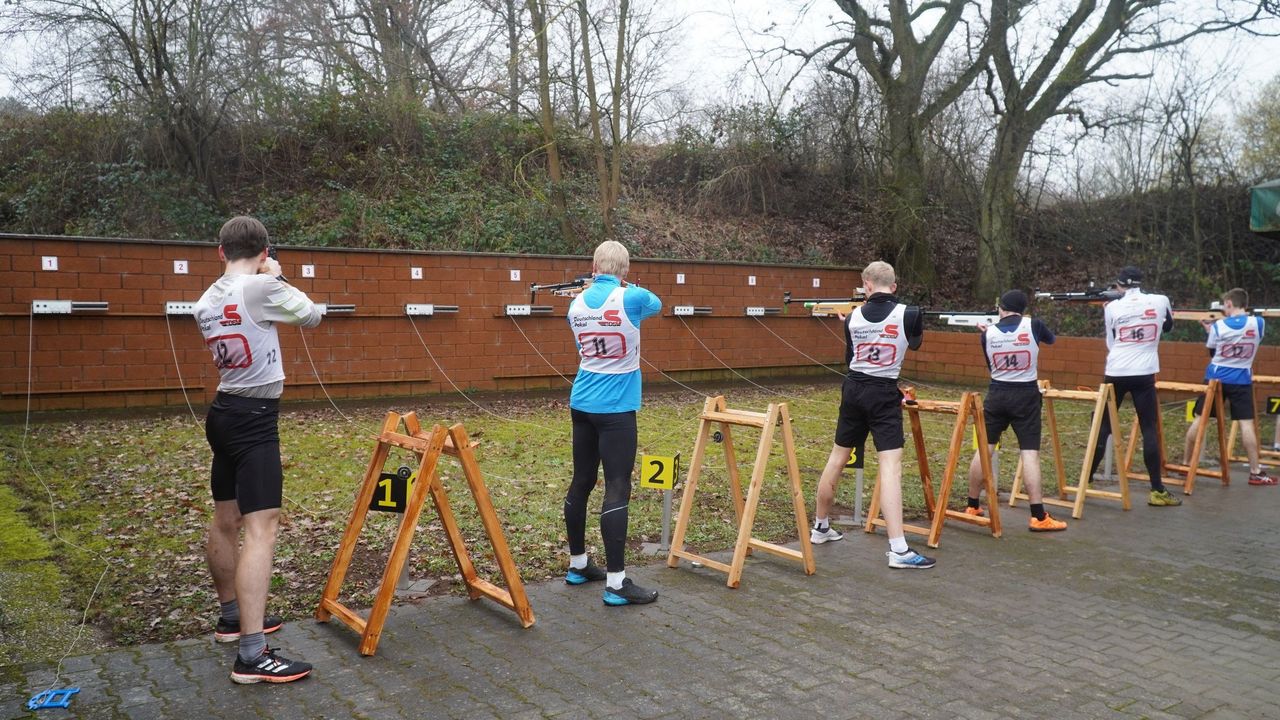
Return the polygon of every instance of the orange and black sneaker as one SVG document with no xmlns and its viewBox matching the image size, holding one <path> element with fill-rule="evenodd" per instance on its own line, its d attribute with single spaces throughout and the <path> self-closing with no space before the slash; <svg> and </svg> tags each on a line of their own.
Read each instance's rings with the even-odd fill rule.
<svg viewBox="0 0 1280 720">
<path fill-rule="evenodd" d="M 963 512 L 967 515 L 977 517 L 985 517 L 985 512 L 982 508 L 966 507 Z"/>
<path fill-rule="evenodd" d="M 312 672 L 312 664 L 291 660 L 278 655 L 276 650 L 267 646 L 253 662 L 245 662 L 237 655 L 231 676 L 232 681 L 238 684 L 250 684 L 262 682 L 273 683 L 287 683 L 302 679 Z"/>
<path fill-rule="evenodd" d="M 1029 521 L 1029 530 L 1033 532 L 1047 532 L 1062 531 L 1066 529 L 1067 525 L 1065 522 L 1056 520 L 1046 513 L 1044 519 L 1038 519 L 1033 516 Z"/>
</svg>

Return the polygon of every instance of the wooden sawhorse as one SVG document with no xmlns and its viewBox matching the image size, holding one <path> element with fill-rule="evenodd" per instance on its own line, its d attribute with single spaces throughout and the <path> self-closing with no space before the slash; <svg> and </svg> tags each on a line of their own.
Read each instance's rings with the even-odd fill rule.
<svg viewBox="0 0 1280 720">
<path fill-rule="evenodd" d="M 727 573 L 727 584 L 731 589 L 739 586 L 746 556 L 753 550 L 760 550 L 800 563 L 807 575 L 814 574 L 816 568 L 808 533 L 805 501 L 795 451 L 795 445 L 787 403 L 771 403 L 765 413 L 727 409 L 725 397 L 717 396 L 706 400 L 700 419 L 699 433 L 695 445 L 667 561 L 668 567 L 677 567 L 681 558 Z M 718 424 L 721 432 L 734 507 L 738 522 L 738 531 L 731 562 L 726 564 L 686 550 L 684 543 L 693 508 L 696 490 L 713 424 Z M 780 425 L 800 547 L 799 551 L 754 538 L 752 532 L 765 474 L 773 443 L 773 434 Z M 761 428 L 761 434 L 746 497 L 743 498 L 731 432 L 733 425 Z"/>
<path fill-rule="evenodd" d="M 1074 520 L 1082 518 L 1086 497 L 1092 497 L 1120 501 L 1124 510 L 1131 510 L 1130 495 L 1124 467 L 1119 469 L 1119 492 L 1098 490 L 1091 487 L 1091 470 L 1095 454 L 1099 451 L 1098 442 L 1099 432 L 1105 417 L 1110 422 L 1113 437 L 1118 439 L 1120 426 L 1114 388 L 1110 383 L 1104 383 L 1096 390 L 1054 390 L 1046 379 L 1040 382 L 1054 455 L 1058 498 L 1042 496 L 1043 504 L 1071 508 Z M 1094 403 L 1087 444 L 1078 481 L 1074 486 L 1066 485 L 1066 476 L 1054 400 L 1082 401 Z M 1022 492 L 1024 467 L 1020 456 L 1015 474 L 1008 505 L 1013 508 L 1019 499 L 1029 500 L 1029 496 Z M 1067 500 L 1068 494 L 1074 494 L 1074 500 Z"/>
<path fill-rule="evenodd" d="M 1218 433 L 1220 466 L 1219 470 L 1209 470 L 1199 467 L 1209 423 L 1202 421 L 1193 443 L 1192 452 L 1188 465 L 1168 462 L 1165 453 L 1163 411 L 1157 414 L 1158 435 L 1160 439 L 1162 472 L 1172 471 L 1185 473 L 1185 479 L 1162 477 L 1163 483 L 1183 486 L 1185 495 L 1193 494 L 1196 475 L 1219 478 L 1224 486 L 1229 484 L 1230 478 L 1227 435 L 1220 381 L 1214 379 L 1205 384 L 1156 381 L 1157 403 L 1159 408 L 1159 390 L 1194 394 L 1203 396 L 1202 416 L 1208 414 L 1211 407 L 1214 411 Z M 1147 473 L 1135 472 L 1130 469 L 1139 436 L 1139 419 L 1134 415 L 1130 435 L 1123 462 L 1122 475 L 1126 474 L 1129 479 L 1151 479 Z"/>
<path fill-rule="evenodd" d="M 523 627 L 527 628 L 534 624 L 534 616 L 474 455 L 474 446 L 462 425 L 456 424 L 447 429 L 439 424 L 424 432 L 414 412 L 403 416 L 390 411 L 385 419 L 366 473 L 315 614 L 317 620 L 323 622 L 333 616 L 362 635 L 359 653 L 367 656 L 375 653 L 401 571 L 407 558 L 421 512 L 429 493 L 445 530 L 449 544 L 471 599 L 487 597 L 514 611 Z M 373 605 L 366 620 L 339 602 L 338 597 L 385 463 L 392 446 L 411 451 L 420 461 L 416 478 Z M 495 558 L 507 585 L 506 590 L 478 577 L 438 472 L 438 460 L 442 453 L 458 458 L 476 504 L 481 521 L 491 542 Z M 405 433 L 397 432 L 402 418 L 405 426 Z"/>
<path fill-rule="evenodd" d="M 909 418 L 919 467 L 926 509 L 931 522 L 929 527 L 903 523 L 904 531 L 926 536 L 927 545 L 932 548 L 938 547 L 943 524 L 947 519 L 990 528 L 993 537 L 1001 537 L 1002 533 L 998 508 L 998 496 L 991 469 L 991 460 L 983 415 L 981 397 L 977 392 L 964 392 L 960 401 L 919 400 L 904 402 L 903 407 Z M 965 441 L 965 429 L 969 419 L 973 420 L 979 448 L 980 464 L 991 515 L 987 517 L 972 516 L 947 507 L 957 468 Z M 933 485 L 920 417 L 921 412 L 956 415 L 938 500 L 934 497 Z M 885 526 L 880 507 L 881 489 L 880 475 L 878 473 L 868 512 L 864 532 L 874 533 L 877 526 Z"/>
<path fill-rule="evenodd" d="M 1273 467 L 1280 466 L 1280 452 L 1269 448 L 1269 444 L 1263 442 L 1261 436 L 1261 429 L 1258 422 L 1259 417 L 1256 393 L 1257 385 L 1270 385 L 1275 386 L 1280 385 L 1280 376 L 1264 376 L 1254 375 L 1252 381 L 1255 391 L 1255 429 L 1258 434 L 1260 464 Z M 1234 453 L 1236 441 L 1239 434 L 1239 421 L 1233 420 L 1230 426 L 1228 444 L 1229 451 Z M 1248 462 L 1247 456 L 1239 456 L 1233 455 L 1230 460 L 1238 462 Z M 1265 411 L 1261 414 L 1269 414 Z"/>
</svg>

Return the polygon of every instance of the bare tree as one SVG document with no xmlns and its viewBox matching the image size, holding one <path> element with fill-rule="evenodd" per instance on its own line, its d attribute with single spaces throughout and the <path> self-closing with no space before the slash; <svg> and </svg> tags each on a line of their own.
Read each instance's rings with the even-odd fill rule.
<svg viewBox="0 0 1280 720">
<path fill-rule="evenodd" d="M 939 0 L 914 5 L 904 0 L 890 0 L 885 6 L 856 0 L 835 0 L 848 19 L 835 24 L 842 35 L 811 50 L 782 49 L 809 62 L 820 58 L 825 68 L 857 84 L 863 79 L 848 63 L 850 56 L 877 88 L 883 100 L 887 147 L 883 181 L 890 205 L 890 234 L 882 251 L 895 259 L 907 279 L 931 287 L 936 276 L 925 229 L 926 200 L 924 168 L 925 149 L 924 132 L 926 126 L 965 91 L 981 73 L 986 51 L 981 36 L 967 31 L 963 43 L 951 37 L 957 27 L 969 27 L 965 13 L 973 4 L 968 0 Z M 941 62 L 949 42 L 965 49 L 958 61 L 949 64 Z"/>
<path fill-rule="evenodd" d="M 992 0 L 989 32 L 991 67 L 987 91 L 998 120 L 982 190 L 978 275 L 975 291 L 980 296 L 996 295 L 1011 282 L 1011 255 L 1015 246 L 1018 182 L 1024 159 L 1037 132 L 1053 117 L 1066 114 L 1087 122 L 1088 118 L 1075 93 L 1081 88 L 1098 83 L 1112 84 L 1151 76 L 1148 71 L 1123 69 L 1120 61 L 1178 46 L 1197 36 L 1252 27 L 1267 16 L 1262 3 L 1225 0 L 1196 20 L 1187 20 L 1191 12 L 1164 12 L 1172 3 L 1160 0 L 1078 0 L 1062 17 L 1046 16 L 1034 0 Z M 1037 28 L 1051 28 L 1038 38 Z"/>
<path fill-rule="evenodd" d="M 545 142 L 552 209 L 560 228 L 562 236 L 568 246 L 575 246 L 576 242 L 568 220 L 567 207 L 563 184 L 563 172 L 551 94 L 551 73 L 549 61 L 548 36 L 550 25 L 548 16 L 549 0 L 526 0 L 526 6 L 530 14 L 532 30 L 534 34 L 538 71 L 537 82 L 540 105 L 539 116 Z"/>
</svg>

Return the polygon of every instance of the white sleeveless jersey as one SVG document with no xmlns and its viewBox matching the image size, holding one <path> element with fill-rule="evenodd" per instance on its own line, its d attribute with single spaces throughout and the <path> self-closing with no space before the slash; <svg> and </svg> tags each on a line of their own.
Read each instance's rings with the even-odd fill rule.
<svg viewBox="0 0 1280 720">
<path fill-rule="evenodd" d="M 1170 310 L 1169 299 L 1163 295 L 1142 293 L 1139 289 L 1128 290 L 1123 297 L 1107 304 L 1104 311 L 1108 352 L 1104 373 L 1109 376 L 1138 376 L 1159 373 L 1158 345 L 1165 319 Z"/>
<path fill-rule="evenodd" d="M 992 379 L 1004 382 L 1033 382 L 1038 379 L 1037 370 L 1038 365 L 1039 345 L 1035 340 L 1031 328 L 1031 318 L 1024 316 L 1013 331 L 1005 332 L 992 323 L 985 331 L 985 349 Z"/>
<path fill-rule="evenodd" d="M 885 319 L 877 323 L 867 322 L 862 313 L 862 307 L 855 308 L 847 320 L 853 351 L 849 369 L 871 376 L 894 379 L 898 378 L 908 346 L 904 324 L 906 306 L 898 303 Z"/>
<path fill-rule="evenodd" d="M 225 275 L 212 285 L 196 303 L 194 315 L 221 376 L 220 388 L 240 388 L 255 387 L 283 381 L 285 377 L 277 331 L 273 324 L 261 326 L 254 322 L 244 304 L 244 289 L 249 282 L 264 282 L 266 275 Z"/>
<path fill-rule="evenodd" d="M 1241 329 L 1230 328 L 1223 319 L 1215 321 L 1208 346 L 1216 349 L 1211 364 L 1219 367 L 1250 370 L 1262 339 L 1257 316 L 1247 316 L 1245 323 Z"/>
<path fill-rule="evenodd" d="M 600 308 L 592 309 L 586 303 L 581 294 L 572 301 L 568 313 L 568 318 L 577 343 L 580 356 L 580 369 L 590 372 L 606 374 L 623 374 L 638 370 L 640 366 L 640 332 L 638 327 L 630 321 L 624 307 L 623 298 L 626 288 L 618 287 L 612 291 Z"/>
</svg>

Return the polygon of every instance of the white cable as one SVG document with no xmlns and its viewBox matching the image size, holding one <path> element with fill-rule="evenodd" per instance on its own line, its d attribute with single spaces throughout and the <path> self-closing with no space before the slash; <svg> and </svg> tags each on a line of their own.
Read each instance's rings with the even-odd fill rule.
<svg viewBox="0 0 1280 720">
<path fill-rule="evenodd" d="M 20 449 L 27 466 L 34 477 L 38 480 L 48 496 L 50 507 L 50 518 L 53 537 L 60 542 L 89 554 L 101 561 L 104 566 L 86 603 L 76 634 L 58 661 L 51 684 L 43 692 L 54 688 L 62 672 L 63 664 L 83 636 L 87 623 L 89 612 L 110 568 L 110 560 L 101 554 L 74 543 L 63 537 L 58 530 L 55 497 L 50 487 L 36 469 L 27 450 L 33 389 L 34 345 L 34 305 L 29 318 L 27 393 L 23 436 Z"/>
<path fill-rule="evenodd" d="M 487 414 L 502 420 L 538 428 L 544 431 L 552 433 L 558 432 L 543 425 L 501 415 L 479 404 L 466 393 L 456 384 L 434 356 L 417 327 L 416 322 L 412 316 L 408 316 L 415 333 L 427 354 L 435 366 L 459 395 L 460 395 L 476 408 Z"/>
<path fill-rule="evenodd" d="M 324 395 L 338 414 L 346 420 L 354 424 L 354 421 L 348 416 L 338 407 L 329 394 L 321 378 L 316 365 L 313 359 L 302 327 L 298 326 L 299 334 L 310 365 L 317 383 L 321 388 Z"/>
<path fill-rule="evenodd" d="M 812 362 L 843 378 L 845 373 L 832 369 L 829 365 L 814 358 L 793 345 L 770 328 L 758 317 L 752 315 L 752 319 L 776 338 L 801 355 Z"/>
<path fill-rule="evenodd" d="M 191 415 L 198 425 L 200 420 L 194 410 L 185 387 L 185 382 L 183 379 L 180 366 L 176 352 L 176 345 L 171 328 L 168 311 L 165 315 L 166 328 L 170 345 L 171 352 L 175 363 L 175 367 L 184 399 Z"/>
<path fill-rule="evenodd" d="M 554 372 L 571 385 L 575 382 L 563 374 L 543 355 L 539 349 L 525 333 L 514 316 L 508 316 L 526 341 L 535 352 Z"/>
</svg>

